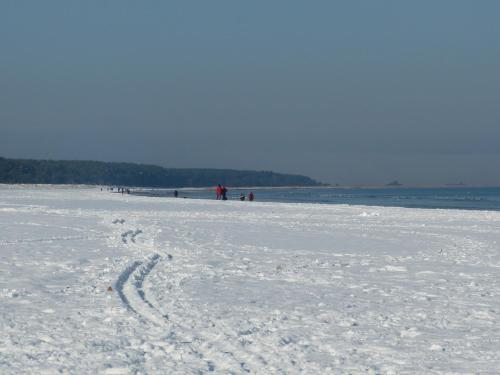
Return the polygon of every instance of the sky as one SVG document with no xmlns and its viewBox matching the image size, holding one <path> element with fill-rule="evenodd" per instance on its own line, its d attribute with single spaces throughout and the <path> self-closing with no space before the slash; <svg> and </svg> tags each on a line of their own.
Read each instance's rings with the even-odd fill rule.
<svg viewBox="0 0 500 375">
<path fill-rule="evenodd" d="M 0 0 L 0 157 L 121 161 L 156 164 L 168 167 L 196 167 L 262 170 L 304 174 L 330 184 L 384 184 L 396 179 L 405 184 L 439 185 L 462 182 L 474 185 L 500 185 L 500 2 L 496 0 L 454 0 L 244 1 L 130 1 L 126 0 L 46 1 Z"/>
</svg>

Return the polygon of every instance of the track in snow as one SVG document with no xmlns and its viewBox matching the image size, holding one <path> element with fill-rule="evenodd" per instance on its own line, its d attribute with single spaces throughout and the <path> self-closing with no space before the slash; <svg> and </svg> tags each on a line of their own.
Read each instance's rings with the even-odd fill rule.
<svg viewBox="0 0 500 375">
<path fill-rule="evenodd" d="M 143 286 L 145 279 L 161 259 L 160 254 L 155 254 L 145 261 L 136 261 L 126 268 L 124 272 L 119 277 L 116 283 L 116 288 L 117 292 L 125 306 L 131 311 L 140 317 L 145 320 L 161 326 L 165 324 L 169 317 L 161 313 L 147 298 L 146 292 L 144 291 Z"/>
</svg>

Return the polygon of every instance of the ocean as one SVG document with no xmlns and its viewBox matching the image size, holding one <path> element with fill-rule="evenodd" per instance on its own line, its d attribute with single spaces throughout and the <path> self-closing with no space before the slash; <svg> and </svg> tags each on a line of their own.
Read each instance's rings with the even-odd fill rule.
<svg viewBox="0 0 500 375">
<path fill-rule="evenodd" d="M 255 194 L 255 201 L 268 202 L 334 204 L 404 207 L 413 208 L 485 210 L 500 211 L 500 187 L 489 187 L 485 188 L 475 187 L 412 188 L 393 187 L 375 188 L 352 188 L 322 187 L 320 188 L 229 188 L 228 196 L 229 200 L 238 200 L 241 193 L 246 195 L 251 191 Z M 215 199 L 215 189 L 179 189 L 179 198 L 206 199 Z M 138 195 L 166 197 L 173 196 L 173 189 L 140 189 L 133 192 Z"/>
</svg>

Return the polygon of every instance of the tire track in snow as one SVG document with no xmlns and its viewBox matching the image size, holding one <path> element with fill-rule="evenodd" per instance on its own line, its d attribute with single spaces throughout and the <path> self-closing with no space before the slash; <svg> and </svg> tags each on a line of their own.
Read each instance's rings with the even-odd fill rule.
<svg viewBox="0 0 500 375">
<path fill-rule="evenodd" d="M 137 293 L 145 305 L 146 304 L 151 310 L 155 311 L 155 315 L 160 314 L 164 320 L 168 320 L 168 314 L 162 314 L 159 309 L 152 304 L 146 297 L 145 290 L 144 292 L 143 286 L 144 282 L 149 274 L 153 269 L 159 262 L 161 258 L 159 254 L 156 254 L 152 256 L 147 264 L 139 269 L 140 274 L 137 277 L 134 285 L 137 291 Z"/>
<path fill-rule="evenodd" d="M 131 274 L 143 263 L 139 261 L 135 261 L 135 262 L 127 267 L 120 275 L 115 285 L 115 287 L 119 296 L 126 308 L 136 314 L 138 314 L 136 310 L 131 305 L 127 296 L 124 292 L 124 286 L 128 281 L 131 275 Z"/>
<path fill-rule="evenodd" d="M 144 286 L 147 277 L 161 259 L 160 254 L 155 254 L 146 261 L 135 261 L 125 269 L 119 277 L 115 285 L 119 296 L 126 308 L 138 317 L 142 322 L 151 323 L 162 328 L 167 328 L 172 331 L 169 336 L 174 339 L 173 342 L 166 342 L 167 346 L 174 348 L 180 348 L 184 347 L 192 357 L 191 361 L 195 362 L 200 361 L 196 367 L 200 370 L 199 373 L 203 373 L 202 368 L 210 372 L 214 371 L 215 367 L 212 360 L 206 358 L 206 353 L 199 350 L 191 337 L 184 335 L 190 328 L 182 324 L 176 324 L 169 321 L 168 315 L 161 312 L 147 297 Z M 181 327 L 182 331 L 179 335 L 171 329 L 174 324 L 176 329 Z M 211 357 L 217 354 L 211 353 Z M 169 254 L 168 259 L 172 259 Z"/>
<path fill-rule="evenodd" d="M 161 260 L 161 257 L 157 252 L 150 257 L 142 261 L 138 260 L 129 265 L 120 275 L 115 285 L 118 294 L 125 307 L 144 321 L 148 321 L 160 326 L 164 326 L 169 317 L 165 314 L 162 314 L 148 299 L 143 287 L 145 281 L 147 277 L 153 269 Z M 135 237 L 144 232 L 140 229 L 131 230 L 121 233 L 121 239 L 124 244 L 127 244 L 129 239 L 135 245 Z M 120 228 L 115 226 L 117 224 L 124 224 L 126 219 L 118 219 L 110 220 L 106 219 L 103 221 L 112 223 L 114 228 Z M 171 259 L 170 255 L 167 259 Z"/>
<path fill-rule="evenodd" d="M 146 261 L 136 261 L 126 268 L 119 277 L 115 285 L 118 294 L 124 305 L 131 311 L 144 320 L 149 321 L 160 326 L 164 326 L 168 320 L 168 316 L 162 313 L 148 300 L 143 288 L 144 281 L 149 274 L 161 259 L 160 254 L 155 254 Z"/>
</svg>

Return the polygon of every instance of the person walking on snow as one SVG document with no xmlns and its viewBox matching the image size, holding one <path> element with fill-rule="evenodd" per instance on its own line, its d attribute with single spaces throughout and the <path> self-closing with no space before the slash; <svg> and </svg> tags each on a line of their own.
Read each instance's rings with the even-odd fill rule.
<svg viewBox="0 0 500 375">
<path fill-rule="evenodd" d="M 219 200 L 221 199 L 222 195 L 222 188 L 220 184 L 218 184 L 218 186 L 216 188 L 216 199 Z"/>
</svg>

